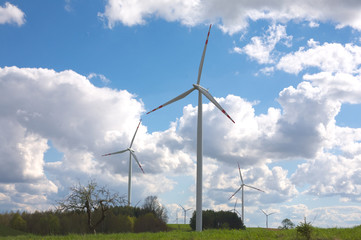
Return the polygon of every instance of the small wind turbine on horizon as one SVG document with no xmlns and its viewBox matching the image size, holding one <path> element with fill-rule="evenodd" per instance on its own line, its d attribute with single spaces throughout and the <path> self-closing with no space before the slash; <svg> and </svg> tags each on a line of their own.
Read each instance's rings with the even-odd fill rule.
<svg viewBox="0 0 361 240">
<path fill-rule="evenodd" d="M 186 224 L 186 212 L 192 209 L 193 208 L 185 209 L 182 205 L 178 204 L 182 209 L 184 213 L 184 224 Z"/>
<path fill-rule="evenodd" d="M 203 52 L 201 60 L 199 67 L 198 74 L 197 83 L 192 85 L 194 86 L 185 92 L 165 103 L 147 113 L 148 114 L 161 108 L 172 103 L 184 98 L 185 97 L 195 90 L 198 90 L 198 108 L 197 131 L 197 165 L 196 188 L 196 231 L 202 231 L 202 165 L 203 167 L 202 159 L 203 155 L 202 146 L 202 95 L 206 96 L 214 105 L 234 123 L 234 121 L 228 114 L 221 106 L 205 88 L 199 85 L 203 66 L 204 59 L 208 42 L 209 34 L 210 36 L 211 25 L 210 25 Z"/>
<path fill-rule="evenodd" d="M 239 210 L 236 210 L 238 199 L 237 197 L 236 199 L 236 203 L 235 201 L 234 207 L 232 211 L 238 215 L 242 215 L 237 211 Z M 243 220 L 242 219 L 242 221 L 243 221 Z"/>
<path fill-rule="evenodd" d="M 266 227 L 268 230 L 268 216 L 274 214 L 275 212 L 270 213 L 268 214 L 263 210 L 261 208 L 261 211 L 265 214 L 266 218 Z"/>
<path fill-rule="evenodd" d="M 244 211 L 244 187 L 246 187 L 254 189 L 259 191 L 264 192 L 264 191 L 255 187 L 248 185 L 245 184 L 243 180 L 239 164 L 238 162 L 239 175 L 240 174 L 241 185 L 238 189 L 229 199 L 230 199 L 234 196 L 241 190 L 242 190 L 242 221 L 245 226 Z"/>
<path fill-rule="evenodd" d="M 143 173 L 144 175 L 144 171 L 135 154 L 133 149 L 132 148 L 133 143 L 138 130 L 141 122 L 141 120 L 140 120 L 137 127 L 132 139 L 130 145 L 127 149 L 115 152 L 102 155 L 102 156 L 106 156 L 124 153 L 124 152 L 129 151 L 129 163 L 128 182 L 128 206 L 132 205 L 131 204 L 131 186 L 132 168 L 132 157 L 134 158 L 137 163 L 139 167 Z M 138 201 L 137 205 L 139 203 Z"/>
</svg>

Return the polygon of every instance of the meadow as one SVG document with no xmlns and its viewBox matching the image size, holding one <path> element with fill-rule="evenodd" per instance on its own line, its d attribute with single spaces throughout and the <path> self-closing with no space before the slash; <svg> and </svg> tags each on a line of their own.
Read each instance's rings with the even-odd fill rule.
<svg viewBox="0 0 361 240">
<path fill-rule="evenodd" d="M 87 239 L 94 240 L 98 240 L 102 239 L 107 240 L 119 239 L 130 240 L 140 240 L 147 239 L 154 240 L 158 239 L 171 240 L 175 239 L 186 240 L 191 240 L 204 239 L 209 240 L 224 239 L 251 240 L 255 239 L 260 240 L 264 239 L 267 240 L 278 239 L 285 240 L 306 239 L 298 235 L 295 229 L 287 230 L 256 228 L 247 228 L 247 230 L 206 230 L 202 232 L 198 232 L 190 231 L 189 225 L 184 225 L 180 224 L 179 227 L 175 224 L 170 226 L 171 231 L 154 233 L 131 233 L 109 234 L 98 234 L 94 235 L 90 234 L 82 235 L 76 235 L 72 234 L 63 236 L 43 236 L 27 235 L 5 236 L 0 237 L 0 240 L 4 239 L 8 240 L 12 239 L 19 240 L 68 240 L 72 239 L 79 240 L 83 240 Z M 325 229 L 319 228 L 314 228 L 312 234 L 311 239 L 324 240 L 361 240 L 361 226 L 352 228 L 329 228 Z"/>
</svg>

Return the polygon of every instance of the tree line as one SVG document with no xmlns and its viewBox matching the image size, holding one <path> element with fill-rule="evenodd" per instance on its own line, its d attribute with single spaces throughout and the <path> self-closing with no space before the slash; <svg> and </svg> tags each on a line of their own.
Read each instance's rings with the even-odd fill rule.
<svg viewBox="0 0 361 240">
<path fill-rule="evenodd" d="M 103 233 L 142 232 L 149 232 L 166 231 L 167 227 L 166 223 L 168 218 L 166 209 L 160 204 L 156 196 L 150 196 L 146 198 L 142 207 L 138 207 L 126 206 L 124 198 L 115 193 L 111 193 L 106 187 L 99 187 L 95 180 L 90 180 L 87 185 L 78 184 L 70 188 L 70 193 L 62 200 L 58 201 L 56 210 L 40 212 L 38 211 L 32 213 L 26 212 L 13 212 L 0 214 L 0 224 L 4 225 L 17 230 L 39 235 L 57 235 L 74 233 L 75 234 L 94 233 L 98 232 Z"/>
<path fill-rule="evenodd" d="M 87 214 L 85 211 L 47 211 L 41 212 L 37 211 L 32 213 L 24 212 L 13 212 L 0 214 L 0 224 L 4 225 L 17 230 L 38 235 L 56 235 L 92 233 L 95 232 L 88 227 Z M 150 232 L 165 231 L 168 229 L 164 218 L 162 219 L 158 213 L 151 209 L 144 207 L 116 206 L 108 209 L 106 216 L 102 222 L 96 226 L 95 231 L 99 233 Z M 101 218 L 101 211 L 99 210 L 93 213 L 95 219 Z"/>
</svg>

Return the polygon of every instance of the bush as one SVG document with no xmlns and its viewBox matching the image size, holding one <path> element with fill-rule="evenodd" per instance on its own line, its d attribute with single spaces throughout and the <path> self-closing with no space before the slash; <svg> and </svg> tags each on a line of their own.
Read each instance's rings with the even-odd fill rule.
<svg viewBox="0 0 361 240">
<path fill-rule="evenodd" d="M 313 228 L 311 224 L 306 222 L 306 217 L 304 223 L 301 222 L 296 228 L 297 234 L 298 234 L 302 237 L 307 239 L 308 240 L 312 239 L 311 238 L 311 234 L 313 230 Z"/>
<path fill-rule="evenodd" d="M 212 210 L 206 210 L 202 212 L 202 229 L 245 229 L 245 227 L 241 219 L 241 218 L 238 217 L 236 213 L 228 211 L 222 211 L 216 212 Z M 190 220 L 190 225 L 193 231 L 196 227 L 196 212 L 194 211 L 191 219 Z"/>
<path fill-rule="evenodd" d="M 167 230 L 167 226 L 166 223 L 159 219 L 155 217 L 153 213 L 148 213 L 142 216 L 141 216 L 135 220 L 134 227 L 134 231 L 135 233 L 144 232 L 154 232 L 165 231 Z"/>
</svg>

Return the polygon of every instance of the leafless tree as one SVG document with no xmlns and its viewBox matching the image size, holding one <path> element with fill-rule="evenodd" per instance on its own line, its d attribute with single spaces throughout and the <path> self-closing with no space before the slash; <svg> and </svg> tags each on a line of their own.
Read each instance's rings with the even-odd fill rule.
<svg viewBox="0 0 361 240">
<path fill-rule="evenodd" d="M 75 185 L 70 188 L 70 193 L 65 199 L 58 202 L 58 210 L 63 211 L 85 211 L 87 215 L 88 227 L 90 232 L 96 233 L 96 227 L 105 219 L 106 213 L 110 208 L 119 205 L 123 205 L 125 202 L 125 198 L 120 196 L 116 193 L 112 193 L 105 187 L 98 187 L 96 181 L 92 179 L 88 183 L 85 187 L 79 183 Z M 96 217 L 96 213 L 100 213 L 100 216 Z"/>
</svg>

